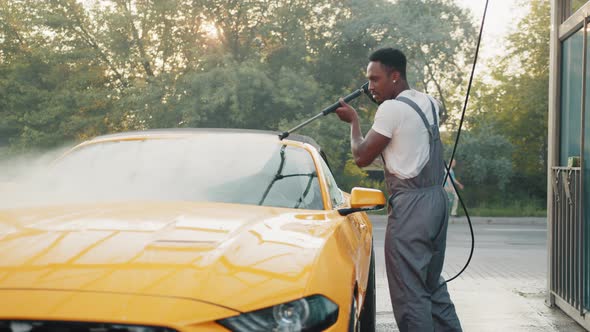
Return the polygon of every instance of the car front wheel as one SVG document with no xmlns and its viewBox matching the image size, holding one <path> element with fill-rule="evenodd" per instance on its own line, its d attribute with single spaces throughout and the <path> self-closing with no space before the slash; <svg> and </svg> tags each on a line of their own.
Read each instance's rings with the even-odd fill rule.
<svg viewBox="0 0 590 332">
<path fill-rule="evenodd" d="M 372 245 L 371 260 L 366 292 L 364 301 L 361 313 L 359 322 L 360 326 L 360 331 L 365 332 L 374 332 L 376 328 L 376 302 L 375 269 L 375 260 L 374 249 Z"/>
</svg>

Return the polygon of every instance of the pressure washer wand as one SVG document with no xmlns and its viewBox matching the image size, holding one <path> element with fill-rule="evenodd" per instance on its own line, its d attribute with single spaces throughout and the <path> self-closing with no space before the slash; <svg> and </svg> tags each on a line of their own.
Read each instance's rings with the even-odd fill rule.
<svg viewBox="0 0 590 332">
<path fill-rule="evenodd" d="M 340 102 L 336 102 L 323 110 L 315 116 L 307 120 L 293 128 L 278 135 L 280 140 L 281 140 L 289 136 L 293 132 L 303 127 L 312 122 L 318 118 L 324 116 L 333 112 L 341 106 Z M 343 100 L 347 103 L 354 99 L 358 97 L 363 93 L 368 94 L 368 82 L 361 86 L 361 87 L 350 94 L 344 97 Z"/>
</svg>

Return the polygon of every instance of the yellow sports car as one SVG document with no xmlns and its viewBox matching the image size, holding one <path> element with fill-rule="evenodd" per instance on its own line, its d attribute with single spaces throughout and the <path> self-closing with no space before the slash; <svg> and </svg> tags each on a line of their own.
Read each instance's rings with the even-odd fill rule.
<svg viewBox="0 0 590 332">
<path fill-rule="evenodd" d="M 382 191 L 355 187 L 349 195 L 339 189 L 317 144 L 307 137 L 295 135 L 281 141 L 274 132 L 242 130 L 201 129 L 177 129 L 134 132 L 102 136 L 76 146 L 34 177 L 34 182 L 21 184 L 27 195 L 14 191 L 16 204 L 0 208 L 0 332 L 75 331 L 362 331 L 375 329 L 375 305 L 374 256 L 372 248 L 372 224 L 364 211 L 384 207 L 385 199 Z"/>
</svg>

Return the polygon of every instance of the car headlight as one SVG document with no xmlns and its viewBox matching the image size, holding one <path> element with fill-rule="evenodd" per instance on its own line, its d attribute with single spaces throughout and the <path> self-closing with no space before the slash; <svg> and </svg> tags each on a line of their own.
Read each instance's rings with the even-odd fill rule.
<svg viewBox="0 0 590 332">
<path fill-rule="evenodd" d="M 241 331 L 255 332 L 259 331 L 286 332 L 321 330 L 333 325 L 336 321 L 338 316 L 338 306 L 328 299 L 320 295 L 314 295 L 308 297 L 262 309 L 216 321 L 233 332 L 243 332 Z"/>
</svg>

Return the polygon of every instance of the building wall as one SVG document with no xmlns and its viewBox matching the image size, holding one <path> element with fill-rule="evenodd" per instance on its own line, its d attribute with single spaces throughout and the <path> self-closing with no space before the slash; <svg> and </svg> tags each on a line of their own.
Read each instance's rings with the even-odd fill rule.
<svg viewBox="0 0 590 332">
<path fill-rule="evenodd" d="M 550 55 L 549 110 L 548 197 L 548 252 L 549 266 L 548 276 L 549 302 L 557 305 L 590 331 L 590 318 L 584 313 L 590 309 L 590 130 L 590 36 L 587 22 L 590 16 L 590 1 L 568 0 L 551 0 L 552 21 Z M 576 304 L 576 300 L 561 298 L 552 291 L 552 279 L 561 278 L 567 270 L 556 273 L 556 267 L 553 261 L 560 258 L 555 256 L 556 251 L 552 250 L 555 246 L 573 246 L 571 250 L 581 257 L 573 262 L 582 265 L 583 276 L 573 276 L 581 280 L 581 289 L 574 292 L 581 295 L 581 305 Z M 582 189 L 580 193 L 579 210 L 581 215 L 575 217 L 578 221 L 568 216 L 564 218 L 554 211 L 555 201 L 560 198 L 554 196 L 557 177 L 555 175 L 556 166 L 578 172 Z M 578 222 L 582 231 L 569 237 L 554 233 L 562 226 L 556 227 L 556 223 L 571 223 Z M 576 171 L 571 163 L 572 157 L 578 157 L 580 168 Z M 571 239 L 582 240 L 575 243 Z"/>
</svg>

